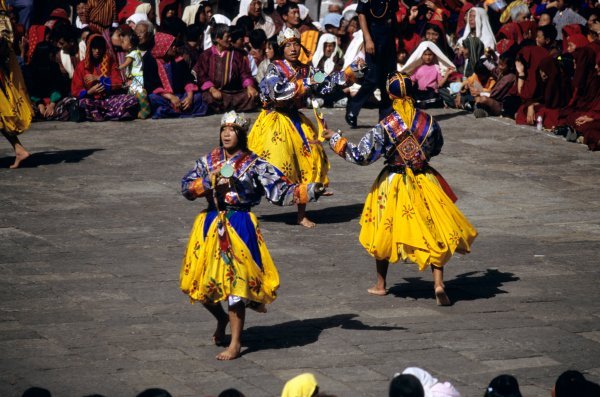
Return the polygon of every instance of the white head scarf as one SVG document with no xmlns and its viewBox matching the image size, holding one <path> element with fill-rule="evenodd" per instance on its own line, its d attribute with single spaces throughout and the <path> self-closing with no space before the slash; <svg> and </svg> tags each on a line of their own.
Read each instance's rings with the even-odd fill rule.
<svg viewBox="0 0 600 397">
<path fill-rule="evenodd" d="M 436 55 L 437 59 L 437 65 L 439 65 L 442 75 L 445 74 L 445 71 L 450 68 L 456 68 L 452 61 L 439 49 L 436 44 L 430 41 L 422 41 L 419 45 L 411 55 L 404 65 L 400 70 L 400 72 L 404 72 L 408 74 L 412 74 L 416 68 L 422 65 L 422 54 L 428 49 Z"/>
<path fill-rule="evenodd" d="M 359 30 L 353 34 L 353 38 L 346 50 L 344 57 L 344 62 L 343 69 L 345 69 L 353 62 L 363 53 L 361 50 L 364 41 L 362 32 L 363 31 Z M 364 55 L 361 56 L 364 57 Z"/>
<path fill-rule="evenodd" d="M 326 60 L 323 67 L 325 73 L 330 74 L 333 70 L 335 66 L 334 57 L 339 54 L 340 50 L 338 46 L 336 37 L 332 34 L 327 33 L 322 35 L 319 39 L 315 53 L 312 59 L 312 65 L 316 68 L 321 59 L 324 55 L 324 43 L 335 43 L 335 48 L 331 56 L 328 58 Z"/>
<path fill-rule="evenodd" d="M 195 4 L 190 4 L 189 6 L 185 7 L 181 18 L 187 26 L 194 24 L 197 13 L 200 7 L 199 3 Z"/>
<path fill-rule="evenodd" d="M 143 13 L 134 13 L 128 18 L 127 18 L 126 22 L 128 25 L 131 21 L 132 22 L 137 25 L 140 21 L 148 21 L 147 15 Z"/>
<path fill-rule="evenodd" d="M 150 12 L 152 8 L 151 4 L 145 3 L 137 6 L 135 10 L 135 13 L 140 13 L 148 15 Z"/>
<path fill-rule="evenodd" d="M 342 14 L 344 19 L 349 21 L 350 20 L 359 14 L 356 13 L 357 5 L 358 4 L 351 4 L 343 9 Z"/>
<path fill-rule="evenodd" d="M 302 4 L 298 4 L 300 17 L 301 20 L 305 20 L 306 18 L 309 14 L 309 9 L 305 6 Z"/>
<path fill-rule="evenodd" d="M 211 22 L 213 21 L 216 23 L 222 24 L 226 24 L 228 26 L 232 25 L 231 24 L 231 20 L 227 17 L 221 14 L 214 14 L 211 18 Z M 212 43 L 210 35 L 210 24 L 209 24 L 206 29 L 204 33 L 204 48 L 205 50 L 211 47 L 212 47 Z"/>
<path fill-rule="evenodd" d="M 240 0 L 240 3 L 238 15 L 236 18 L 236 19 L 242 16 L 248 15 L 248 9 L 252 1 L 253 0 Z"/>
<path fill-rule="evenodd" d="M 479 7 L 474 7 L 467 12 L 467 19 L 469 18 L 470 13 L 475 12 L 476 14 L 475 20 L 476 24 L 476 29 L 475 36 L 480 39 L 486 48 L 495 49 L 496 41 L 490 25 L 488 17 L 485 10 Z M 462 41 L 468 37 L 471 33 L 471 28 L 467 20 L 467 23 L 462 37 L 458 40 L 457 44 L 462 46 Z"/>
<path fill-rule="evenodd" d="M 432 397 L 431 388 L 439 381 L 430 374 L 430 373 L 420 368 L 416 367 L 407 367 L 401 374 L 409 374 L 415 376 L 420 382 L 423 387 L 425 397 Z"/>
<path fill-rule="evenodd" d="M 431 393 L 432 397 L 461 397 L 460 392 L 449 382 L 438 383 L 431 387 Z"/>
</svg>

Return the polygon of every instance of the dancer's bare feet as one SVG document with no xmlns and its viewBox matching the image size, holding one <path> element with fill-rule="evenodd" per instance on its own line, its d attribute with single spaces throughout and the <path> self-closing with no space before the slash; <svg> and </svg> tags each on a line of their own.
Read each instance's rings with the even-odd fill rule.
<svg viewBox="0 0 600 397">
<path fill-rule="evenodd" d="M 8 168 L 13 169 L 15 169 L 19 167 L 21 163 L 22 162 L 30 156 L 29 152 L 23 149 L 15 152 L 15 160 L 13 164 Z"/>
<path fill-rule="evenodd" d="M 241 347 L 241 345 L 237 344 L 238 345 L 230 344 L 228 348 L 216 356 L 217 360 L 232 360 L 237 358 L 240 357 Z"/>
<path fill-rule="evenodd" d="M 438 306 L 451 306 L 451 302 L 445 292 L 444 287 L 440 286 L 436 287 L 435 288 L 435 292 L 436 302 Z"/>
<path fill-rule="evenodd" d="M 305 217 L 299 217 L 297 223 L 298 221 L 298 224 L 307 228 L 312 228 L 316 227 L 316 224 L 310 220 L 309 221 L 308 217 L 304 216 Z"/>
<path fill-rule="evenodd" d="M 368 293 L 372 295 L 380 296 L 384 296 L 388 294 L 388 290 L 384 287 L 383 287 L 376 285 L 367 290 Z"/>
<path fill-rule="evenodd" d="M 229 319 L 230 318 L 226 317 L 222 320 L 219 320 L 217 326 L 216 330 L 212 337 L 213 341 L 213 343 L 217 346 L 223 346 L 225 341 L 226 333 L 225 333 L 227 325 L 228 325 Z"/>
<path fill-rule="evenodd" d="M 329 191 L 325 190 L 327 191 L 324 191 L 321 195 L 325 197 L 333 196 L 334 194 L 333 192 Z"/>
</svg>

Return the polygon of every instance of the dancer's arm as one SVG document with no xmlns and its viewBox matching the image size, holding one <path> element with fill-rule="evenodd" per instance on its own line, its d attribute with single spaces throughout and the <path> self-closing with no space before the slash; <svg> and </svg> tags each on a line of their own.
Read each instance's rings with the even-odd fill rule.
<svg viewBox="0 0 600 397">
<path fill-rule="evenodd" d="M 204 161 L 204 158 L 202 158 L 198 160 L 197 159 L 195 167 L 184 176 L 182 180 L 182 192 L 183 196 L 190 200 L 205 196 L 212 188 L 209 171 Z"/>
<path fill-rule="evenodd" d="M 276 205 L 283 206 L 287 206 L 316 201 L 324 191 L 323 185 L 319 183 L 301 184 L 294 184 L 284 176 L 282 172 L 274 166 L 263 160 L 259 160 L 255 163 L 253 171 L 257 180 L 264 189 L 266 199 Z"/>
<path fill-rule="evenodd" d="M 323 131 L 325 139 L 330 139 L 330 146 L 333 151 L 349 162 L 360 165 L 368 165 L 378 160 L 391 146 L 389 139 L 381 124 L 378 124 L 364 135 L 358 144 L 351 143 L 339 133 L 335 133 L 330 130 Z"/>
</svg>

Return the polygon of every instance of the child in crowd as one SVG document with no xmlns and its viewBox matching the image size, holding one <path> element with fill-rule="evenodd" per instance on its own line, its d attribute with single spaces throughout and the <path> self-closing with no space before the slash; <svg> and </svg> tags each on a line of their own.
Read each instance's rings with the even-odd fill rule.
<svg viewBox="0 0 600 397">
<path fill-rule="evenodd" d="M 125 53 L 125 61 L 119 66 L 119 70 L 127 69 L 126 73 L 128 89 L 128 94 L 136 96 L 140 106 L 138 118 L 145 119 L 149 117 L 151 113 L 151 109 L 146 90 L 144 89 L 143 68 L 142 53 L 139 47 L 139 38 L 132 29 L 121 36 L 121 46 Z"/>
<path fill-rule="evenodd" d="M 416 88 L 414 98 L 418 107 L 422 108 L 441 107 L 443 103 L 439 93 L 439 89 L 444 86 L 449 75 L 455 71 L 455 66 L 445 55 L 437 45 L 430 41 L 423 41 L 417 48 L 400 71 L 411 74 L 411 80 L 416 84 Z"/>
<path fill-rule="evenodd" d="M 479 60 L 475 65 L 473 74 L 465 80 L 463 81 L 461 90 L 455 99 L 455 104 L 457 108 L 462 108 L 468 110 L 473 110 L 476 101 L 478 101 L 478 97 L 489 97 L 490 93 L 496 82 L 496 80 L 486 65 L 484 60 Z"/>
<path fill-rule="evenodd" d="M 267 40 L 265 46 L 264 55 L 263 59 L 258 66 L 258 71 L 256 79 L 260 83 L 265 76 L 269 65 L 275 58 L 275 55 L 279 52 L 277 43 L 276 38 L 272 38 Z"/>
</svg>

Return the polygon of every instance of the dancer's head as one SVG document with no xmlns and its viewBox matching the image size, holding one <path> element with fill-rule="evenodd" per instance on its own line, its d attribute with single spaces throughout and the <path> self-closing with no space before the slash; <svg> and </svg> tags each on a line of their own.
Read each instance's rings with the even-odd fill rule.
<svg viewBox="0 0 600 397">
<path fill-rule="evenodd" d="M 399 72 L 392 72 L 388 77 L 387 84 L 387 88 L 388 94 L 392 100 L 399 99 L 403 99 L 412 98 L 413 90 L 413 83 L 410 77 L 406 74 Z"/>
<path fill-rule="evenodd" d="M 285 28 L 277 35 L 277 43 L 280 49 L 282 57 L 286 60 L 292 62 L 296 62 L 300 55 L 302 48 L 300 38 L 300 32 L 296 29 L 289 28 Z"/>
<path fill-rule="evenodd" d="M 245 118 L 244 114 L 239 114 L 234 111 L 231 111 L 224 114 L 221 119 L 220 136 L 220 146 L 227 150 L 232 150 L 239 149 L 243 151 L 247 151 L 247 133 L 249 124 L 249 120 Z"/>
</svg>

